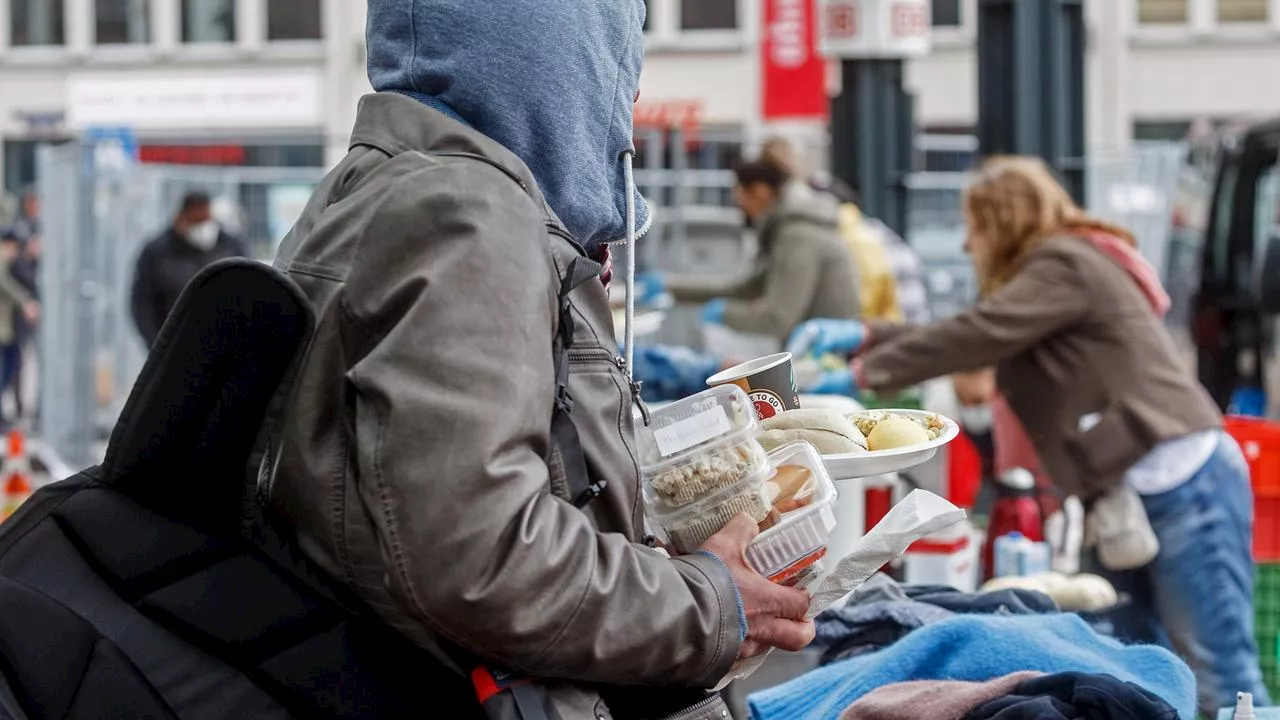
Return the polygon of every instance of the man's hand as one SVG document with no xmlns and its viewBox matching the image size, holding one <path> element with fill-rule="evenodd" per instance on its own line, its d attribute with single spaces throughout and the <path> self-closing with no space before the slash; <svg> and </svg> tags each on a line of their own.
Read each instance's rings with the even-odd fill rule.
<svg viewBox="0 0 1280 720">
<path fill-rule="evenodd" d="M 35 301 L 30 301 L 22 304 L 22 310 L 28 322 L 34 323 L 40 318 L 40 304 Z"/>
<path fill-rule="evenodd" d="M 739 654 L 739 660 L 761 655 L 774 647 L 787 651 L 798 651 L 808 646 L 815 636 L 814 622 L 805 620 L 810 600 L 809 592 L 774 584 L 750 567 L 745 558 L 745 549 L 759 531 L 756 523 L 747 514 L 740 514 L 703 545 L 703 550 L 712 553 L 726 565 L 738 589 L 747 621 L 747 635 Z"/>
</svg>

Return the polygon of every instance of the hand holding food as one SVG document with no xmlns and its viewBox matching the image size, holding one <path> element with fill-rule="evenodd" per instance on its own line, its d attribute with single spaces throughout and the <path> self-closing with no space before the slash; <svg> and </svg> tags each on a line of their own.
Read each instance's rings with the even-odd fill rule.
<svg viewBox="0 0 1280 720">
<path fill-rule="evenodd" d="M 815 636 L 814 623 L 803 620 L 808 610 L 810 597 L 806 591 L 782 586 L 769 581 L 749 566 L 745 559 L 747 546 L 758 534 L 758 528 L 751 518 L 739 515 L 701 546 L 703 550 L 713 554 L 725 564 L 738 590 L 747 623 L 747 636 L 739 652 L 740 660 L 760 655 L 775 647 L 785 651 L 798 652 L 808 646 Z"/>
</svg>

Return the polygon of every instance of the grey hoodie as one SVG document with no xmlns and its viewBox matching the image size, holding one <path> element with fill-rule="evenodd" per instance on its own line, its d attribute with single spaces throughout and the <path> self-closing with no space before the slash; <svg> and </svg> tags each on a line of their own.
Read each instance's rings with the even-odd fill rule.
<svg viewBox="0 0 1280 720">
<path fill-rule="evenodd" d="M 369 0 L 367 30 L 369 76 L 375 90 L 403 92 L 458 118 L 510 150 L 529 167 L 548 202 L 579 243 L 591 250 L 597 245 L 625 239 L 626 197 L 623 156 L 633 149 L 633 114 L 643 56 L 644 2 L 636 0 Z M 636 232 L 647 229 L 649 215 L 643 200 L 636 194 Z"/>
</svg>

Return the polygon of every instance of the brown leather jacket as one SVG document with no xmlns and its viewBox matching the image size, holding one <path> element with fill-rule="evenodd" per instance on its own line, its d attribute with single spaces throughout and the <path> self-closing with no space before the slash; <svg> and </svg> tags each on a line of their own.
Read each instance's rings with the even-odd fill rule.
<svg viewBox="0 0 1280 720">
<path fill-rule="evenodd" d="M 344 581 L 389 622 L 419 643 L 438 652 L 441 638 L 490 664 L 557 680 L 557 707 L 564 720 L 610 716 L 588 684 L 711 687 L 727 674 L 739 651 L 740 630 L 736 591 L 726 569 L 712 556 L 667 557 L 643 545 L 642 506 L 633 437 L 633 393 L 619 359 L 604 284 L 589 280 L 569 296 L 576 326 L 569 385 L 589 472 L 608 487 L 584 512 L 568 502 L 562 466 L 547 461 L 555 382 L 552 345 L 558 324 L 557 292 L 567 264 L 582 253 L 546 206 L 527 167 L 497 143 L 404 96 L 377 93 L 362 100 L 348 157 L 325 178 L 276 259 L 314 302 L 319 323 L 283 428 L 280 460 L 271 491 L 272 506 L 296 535 L 305 554 Z"/>
<path fill-rule="evenodd" d="M 873 390 L 893 390 L 953 372 L 996 366 L 998 387 L 1027 430 L 1048 473 L 1063 490 L 1088 499 L 1121 483 L 1124 473 L 1158 443 L 1222 425 L 1215 404 L 1181 361 L 1170 337 L 1145 296 L 1126 271 L 1088 243 L 1072 237 L 1052 238 L 1031 253 L 1015 277 L 1007 285 L 951 320 L 915 328 L 874 326 L 869 347 L 858 357 L 861 384 Z"/>
</svg>

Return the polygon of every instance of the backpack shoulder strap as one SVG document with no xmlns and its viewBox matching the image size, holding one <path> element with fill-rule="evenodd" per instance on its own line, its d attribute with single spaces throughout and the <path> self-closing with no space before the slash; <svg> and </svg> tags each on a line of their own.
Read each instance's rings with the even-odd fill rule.
<svg viewBox="0 0 1280 720">
<path fill-rule="evenodd" d="M 601 495 L 607 486 L 606 480 L 594 481 L 590 478 L 578 431 L 572 417 L 573 399 L 569 391 L 569 353 L 573 343 L 575 323 L 569 297 L 573 290 L 590 280 L 598 278 L 602 269 L 599 264 L 583 256 L 577 256 L 570 262 L 562 278 L 557 300 L 559 313 L 556 336 L 553 342 L 556 385 L 551 431 L 554 448 L 558 448 L 562 461 L 571 502 L 578 508 L 582 508 Z"/>
</svg>

